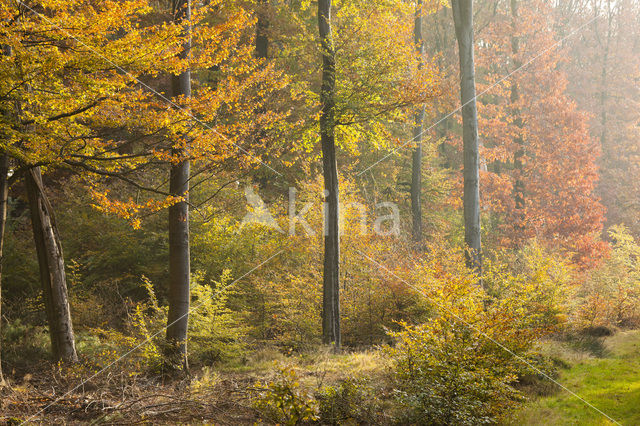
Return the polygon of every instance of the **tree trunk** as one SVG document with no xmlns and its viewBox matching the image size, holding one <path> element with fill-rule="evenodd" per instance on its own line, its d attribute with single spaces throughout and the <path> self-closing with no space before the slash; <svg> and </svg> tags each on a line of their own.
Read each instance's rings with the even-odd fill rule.
<svg viewBox="0 0 640 426">
<path fill-rule="evenodd" d="M 266 13 L 266 7 L 268 3 L 268 0 L 259 0 L 260 5 L 259 6 L 257 15 L 255 47 L 256 58 L 267 59 L 268 57 L 268 51 L 269 41 L 267 32 L 269 27 L 269 22 Z"/>
<path fill-rule="evenodd" d="M 473 14 L 472 0 L 452 0 L 452 7 L 454 23 L 459 50 L 461 99 L 462 105 L 463 136 L 464 178 L 464 192 L 463 199 L 464 209 L 465 243 L 467 247 L 467 265 L 472 268 L 480 274 L 482 269 L 480 216 L 479 201 L 479 150 L 474 57 Z"/>
<path fill-rule="evenodd" d="M 74 362 L 78 360 L 77 356 L 66 283 L 63 252 L 54 216 L 52 207 L 44 191 L 40 167 L 33 167 L 27 171 L 25 180 L 31 215 L 34 237 L 39 264 L 41 283 L 43 290 L 43 297 L 48 319 L 52 351 L 54 359 L 66 362 Z"/>
<path fill-rule="evenodd" d="M 435 30 L 435 41 L 434 46 L 435 48 L 430 55 L 438 58 L 438 69 L 445 72 L 448 68 L 445 59 L 445 51 L 449 45 L 449 28 L 447 24 L 449 18 L 447 8 L 442 5 L 436 13 L 432 14 L 435 21 L 432 26 Z M 452 164 L 450 163 L 449 146 L 447 139 L 451 132 L 451 125 L 452 121 L 450 117 L 442 119 L 438 131 L 441 142 L 438 147 L 441 159 L 443 159 L 443 168 L 451 168 Z"/>
<path fill-rule="evenodd" d="M 323 65 L 322 75 L 321 98 L 322 109 L 320 119 L 320 131 L 323 159 L 323 166 L 325 197 L 324 261 L 323 290 L 323 343 L 328 344 L 334 343 L 335 350 L 339 350 L 341 344 L 339 294 L 339 261 L 340 257 L 339 234 L 339 192 L 335 140 L 335 54 L 333 45 L 331 23 L 331 0 L 318 0 L 318 22 L 322 53 Z"/>
<path fill-rule="evenodd" d="M 3 256 L 3 251 L 4 235 L 6 223 L 8 206 L 8 187 L 9 157 L 5 154 L 0 155 L 0 313 L 1 315 L 1 308 L 2 302 L 1 291 Z M 0 357 L 0 386 L 4 386 L 5 382 L 2 371 L 1 364 L 1 356 Z M 2 344 L 1 339 L 0 340 L 0 356 L 1 354 Z M 1 320 L 2 316 L 0 315 L 0 325 L 1 327 Z"/>
<path fill-rule="evenodd" d="M 188 156 L 187 142 L 172 149 L 172 155 L 180 160 L 177 164 L 172 164 L 170 172 L 170 192 L 173 196 L 185 198 L 184 200 L 171 206 L 169 212 L 169 307 L 166 337 L 168 345 L 167 351 L 169 366 L 173 368 L 182 368 L 186 371 L 188 367 L 187 352 L 187 337 L 190 300 L 190 255 L 188 190 L 189 192 L 190 163 Z M 188 69 L 178 75 L 172 76 L 172 91 L 174 96 L 182 96 L 188 99 L 191 95 L 191 83 L 190 70 Z M 178 22 L 185 20 L 189 21 L 191 16 L 191 5 L 190 0 L 173 0 L 174 20 Z M 190 30 L 187 30 L 188 41 L 184 44 L 181 57 L 186 58 L 189 54 L 191 45 L 190 38 Z"/>
<path fill-rule="evenodd" d="M 516 222 L 515 227 L 521 235 L 524 232 L 525 220 L 525 191 L 523 158 L 525 154 L 524 139 L 522 134 L 522 130 L 524 125 L 519 106 L 520 97 L 519 88 L 516 80 L 517 76 L 512 76 L 510 92 L 511 112 L 513 116 L 513 123 L 518 129 L 514 141 L 516 148 L 513 159 L 515 179 L 514 184 L 515 218 Z M 511 9 L 512 27 L 511 46 L 512 50 L 513 72 L 522 66 L 519 56 L 519 38 L 516 34 L 518 17 L 518 0 L 511 0 L 510 5 Z"/>
<path fill-rule="evenodd" d="M 414 241 L 418 242 L 422 240 L 422 208 L 421 204 L 422 182 L 422 157 L 423 125 L 425 113 L 425 106 L 421 105 L 415 116 L 414 132 L 414 140 L 416 147 L 413 153 L 412 160 L 411 204 L 412 206 L 413 228 L 413 235 Z M 422 20 L 423 12 L 422 8 L 423 4 L 422 0 L 417 0 L 414 31 L 414 42 L 416 46 L 419 57 L 418 69 L 421 70 L 423 67 L 424 43 L 422 33 Z"/>
<path fill-rule="evenodd" d="M 9 157 L 4 151 L 0 156 L 0 356 L 2 351 L 1 327 L 2 321 L 1 309 L 2 303 L 2 267 L 4 262 L 3 253 L 4 238 L 8 208 L 9 166 Z M 10 46 L 6 45 L 1 46 L 2 55 L 9 56 L 12 54 L 12 50 Z M 1 362 L 1 355 L 0 358 L 0 386 L 5 386 L 6 384 L 2 371 Z M 2 114 L 5 115 L 6 111 L 2 110 Z"/>
<path fill-rule="evenodd" d="M 613 21 L 614 15 L 611 6 L 611 0 L 607 0 L 607 31 L 602 60 L 600 101 L 601 115 L 600 113 L 601 128 L 600 139 L 601 149 L 606 149 L 607 139 L 607 111 L 608 89 L 608 72 L 610 50 L 613 27 Z M 596 30 L 597 28 L 597 21 L 596 23 Z"/>
<path fill-rule="evenodd" d="M 269 44 L 268 31 L 269 27 L 268 12 L 269 0 L 258 0 L 256 11 L 257 18 L 256 27 L 254 53 L 255 57 L 262 60 L 261 66 L 264 70 L 268 65 L 268 52 Z M 265 169 L 261 169 L 261 173 L 255 174 L 253 177 L 260 188 L 266 188 L 272 180 L 272 176 Z M 267 137 L 267 132 L 264 128 L 264 126 L 260 126 L 255 137 L 255 146 L 260 148 Z M 263 116 L 267 111 L 266 105 L 259 105 L 255 110 L 255 116 L 259 118 Z M 263 90 L 265 86 L 264 82 L 259 84 L 259 90 Z M 263 147 L 268 151 L 269 145 Z"/>
</svg>

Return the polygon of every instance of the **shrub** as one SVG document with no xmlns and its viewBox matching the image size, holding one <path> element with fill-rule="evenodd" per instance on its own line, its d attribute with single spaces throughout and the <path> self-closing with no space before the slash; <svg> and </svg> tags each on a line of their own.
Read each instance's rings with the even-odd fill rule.
<svg viewBox="0 0 640 426">
<path fill-rule="evenodd" d="M 237 326 L 233 313 L 226 306 L 228 296 L 231 290 L 229 283 L 231 277 L 229 271 L 225 271 L 219 282 L 208 284 L 201 283 L 200 274 L 193 274 L 191 291 L 192 301 L 190 313 L 188 344 L 192 364 L 208 364 L 227 360 L 238 355 L 242 348 L 240 341 L 242 329 Z M 130 312 L 125 325 L 127 332 L 95 328 L 91 331 L 99 337 L 105 350 L 115 349 L 118 354 L 132 352 L 125 359 L 130 365 L 130 369 L 138 374 L 149 372 L 159 373 L 165 365 L 164 350 L 164 331 L 167 321 L 168 307 L 159 305 L 153 285 L 146 277 L 142 277 L 142 285 L 147 293 L 147 299 L 134 305 Z M 99 365 L 103 363 L 95 361 Z"/>
<path fill-rule="evenodd" d="M 196 273 L 192 280 L 193 284 L 191 289 L 192 301 L 189 323 L 189 345 L 192 361 L 198 361 L 204 365 L 240 357 L 244 348 L 242 338 L 245 334 L 245 330 L 240 326 L 235 314 L 227 306 L 229 297 L 235 291 L 231 285 L 232 279 L 230 270 L 224 270 L 220 280 L 209 284 L 202 283 L 201 275 Z"/>
<path fill-rule="evenodd" d="M 579 314 L 579 326 L 589 328 L 620 326 L 637 326 L 640 322 L 640 246 L 624 226 L 612 226 L 608 233 L 613 241 L 611 255 L 598 267 L 588 273 L 586 281 L 579 294 L 580 299 Z"/>
<path fill-rule="evenodd" d="M 191 394 L 202 394 L 210 391 L 220 384 L 221 380 L 220 374 L 209 367 L 204 367 L 199 374 L 199 375 L 191 380 L 189 388 Z"/>
<path fill-rule="evenodd" d="M 520 250 L 512 254 L 499 251 L 494 260 L 487 259 L 484 266 L 483 284 L 487 294 L 486 309 L 491 312 L 502 313 L 510 317 L 510 327 L 515 330 L 529 330 L 538 335 L 557 330 L 566 322 L 570 297 L 574 283 L 573 268 L 556 254 L 549 252 L 534 239 Z"/>
<path fill-rule="evenodd" d="M 2 324 L 2 361 L 16 369 L 20 369 L 24 368 L 28 370 L 33 360 L 46 359 L 50 357 L 50 339 L 48 331 L 45 327 L 28 325 L 23 323 L 19 318 Z"/>
<path fill-rule="evenodd" d="M 451 253 L 448 257 L 434 249 L 412 268 L 406 268 L 409 282 L 422 291 L 428 303 L 432 305 L 431 316 L 421 325 L 402 324 L 401 331 L 390 332 L 397 345 L 385 349 L 394 364 L 392 374 L 398 400 L 404 410 L 405 422 L 424 424 L 470 424 L 495 422 L 523 397 L 514 386 L 521 380 L 537 378 L 540 369 L 546 373 L 545 361 L 531 356 L 530 352 L 535 342 L 543 335 L 561 327 L 566 321 L 567 302 L 572 278 L 571 268 L 547 252 L 534 241 L 515 254 L 494 253 L 491 259 L 488 255 L 480 286 L 477 277 L 465 268 L 463 255 Z M 529 358 L 527 362 L 537 367 L 531 369 L 520 357 Z M 400 269 L 396 276 L 403 276 Z"/>
<path fill-rule="evenodd" d="M 397 343 L 395 347 L 385 349 L 394 362 L 395 391 L 399 404 L 405 409 L 402 422 L 433 425 L 494 423 L 521 398 L 519 394 L 511 385 L 517 380 L 516 371 L 511 362 L 497 346 L 466 326 L 440 317 L 419 326 L 404 326 L 403 330 L 392 334 Z"/>
<path fill-rule="evenodd" d="M 367 381 L 361 379 L 349 378 L 336 385 L 324 387 L 317 392 L 316 397 L 319 403 L 319 417 L 320 423 L 331 425 L 358 424 L 377 424 L 382 410 L 382 403 L 376 392 Z"/>
<path fill-rule="evenodd" d="M 296 425 L 306 422 L 318 420 L 318 406 L 317 402 L 310 393 L 301 388 L 299 377 L 293 368 L 289 366 L 280 366 L 274 379 L 266 383 L 258 382 L 252 388 L 254 395 L 252 399 L 252 405 L 261 415 L 263 420 L 288 425 Z"/>
</svg>

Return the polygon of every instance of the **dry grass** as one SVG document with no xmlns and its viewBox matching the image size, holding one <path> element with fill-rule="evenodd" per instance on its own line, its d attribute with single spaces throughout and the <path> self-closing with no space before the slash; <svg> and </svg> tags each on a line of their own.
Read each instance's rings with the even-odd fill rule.
<svg viewBox="0 0 640 426">
<path fill-rule="evenodd" d="M 123 371 L 107 371 L 68 395 L 64 395 L 93 373 L 77 366 L 70 370 L 64 371 L 51 364 L 40 363 L 40 370 L 18 377 L 8 377 L 10 386 L 0 390 L 0 423 L 19 424 L 33 416 L 32 421 L 48 424 L 139 424 L 211 423 L 223 425 L 254 424 L 260 418 L 251 405 L 251 394 L 248 389 L 257 381 L 264 381 L 272 377 L 278 364 L 290 365 L 297 371 L 305 388 L 314 391 L 353 376 L 366 377 L 383 376 L 386 371 L 385 361 L 377 351 L 334 354 L 324 348 L 289 357 L 272 348 L 264 348 L 250 355 L 243 366 L 207 367 L 192 372 L 189 378 L 168 379 L 153 375 L 145 376 L 131 375 Z"/>
<path fill-rule="evenodd" d="M 255 412 L 251 409 L 244 392 L 245 385 L 232 378 L 223 378 L 210 385 L 193 387 L 197 380 L 190 379 L 176 380 L 163 383 L 160 378 L 151 378 L 121 383 L 121 386 L 114 386 L 106 380 L 95 380 L 65 396 L 71 386 L 58 382 L 54 376 L 43 376 L 37 382 L 31 381 L 18 383 L 3 389 L 1 393 L 2 402 L 0 419 L 8 424 L 19 424 L 26 420 L 48 424 L 84 424 L 88 423 L 111 424 L 159 423 L 168 424 L 210 421 L 219 424 L 249 424 L 256 420 Z"/>
</svg>

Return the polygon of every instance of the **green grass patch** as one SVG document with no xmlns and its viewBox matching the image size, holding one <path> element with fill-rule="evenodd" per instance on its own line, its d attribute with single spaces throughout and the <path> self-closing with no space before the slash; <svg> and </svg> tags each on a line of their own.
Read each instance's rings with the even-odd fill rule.
<svg viewBox="0 0 640 426">
<path fill-rule="evenodd" d="M 559 354 L 569 367 L 561 371 L 557 381 L 620 423 L 626 425 L 640 425 L 640 331 L 627 331 L 618 333 L 610 337 L 603 338 L 602 343 L 606 350 L 602 357 L 580 356 L 572 354 L 570 349 L 562 348 L 566 343 L 553 343 L 551 348 L 547 348 L 548 352 Z M 612 424 L 607 418 L 577 398 L 562 389 L 558 389 L 557 393 L 551 396 L 534 399 L 515 413 L 508 423 L 530 425 L 554 424 L 567 425 L 601 425 Z"/>
</svg>

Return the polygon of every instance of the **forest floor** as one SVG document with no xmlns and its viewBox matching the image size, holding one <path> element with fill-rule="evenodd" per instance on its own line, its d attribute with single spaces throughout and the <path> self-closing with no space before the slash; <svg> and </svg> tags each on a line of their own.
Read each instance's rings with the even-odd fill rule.
<svg viewBox="0 0 640 426">
<path fill-rule="evenodd" d="M 15 376 L 11 380 L 11 387 L 0 391 L 0 424 L 20 424 L 29 419 L 37 424 L 215 424 L 226 425 L 255 424 L 261 420 L 259 413 L 252 405 L 252 386 L 257 382 L 265 383 L 273 379 L 277 366 L 289 365 L 296 373 L 296 380 L 311 393 L 323 386 L 334 385 L 351 376 L 367 377 L 374 383 L 383 383 L 388 370 L 385 360 L 376 350 L 336 355 L 322 350 L 287 357 L 275 349 L 266 349 L 256 352 L 243 363 L 222 368 L 198 370 L 190 379 L 164 382 L 160 379 L 145 378 L 133 379 L 117 369 L 107 372 L 66 395 L 79 381 L 79 377 L 52 373 L 53 366 L 43 366 L 42 371 Z M 621 331 L 611 336 L 576 338 L 564 341 L 547 341 L 539 347 L 540 352 L 556 360 L 560 367 L 556 380 L 621 424 L 640 425 L 640 331 Z M 517 425 L 602 425 L 614 424 L 579 399 L 547 381 L 538 383 L 527 391 L 544 396 L 530 396 L 527 403 L 511 415 L 508 424 Z M 385 387 L 376 389 L 376 398 L 389 399 Z M 386 409 L 384 403 L 377 408 Z"/>
<path fill-rule="evenodd" d="M 557 381 L 619 423 L 626 425 L 640 425 L 640 331 L 620 331 L 612 336 L 580 342 L 564 343 L 553 342 L 543 346 L 540 350 L 566 363 L 565 368 L 561 368 Z M 532 400 L 514 414 L 511 424 L 526 425 L 600 425 L 615 424 L 601 414 L 564 390 L 559 389 L 551 395 Z"/>
<path fill-rule="evenodd" d="M 284 355 L 277 350 L 267 348 L 256 352 L 242 363 L 193 371 L 188 379 L 163 380 L 159 377 L 132 378 L 115 368 L 87 381 L 81 388 L 73 388 L 91 373 L 78 374 L 62 373 L 54 366 L 43 363 L 39 372 L 19 373 L 10 379 L 11 386 L 0 390 L 0 425 L 18 425 L 26 422 L 36 424 L 187 424 L 250 425 L 260 423 L 264 420 L 253 406 L 252 397 L 256 392 L 252 390 L 256 383 L 267 383 L 273 380 L 280 366 L 290 366 L 295 372 L 295 381 L 300 383 L 300 389 L 310 394 L 321 387 L 333 385 L 353 376 L 368 377 L 374 380 L 386 372 L 385 363 L 377 351 L 352 352 L 338 355 L 321 350 L 290 356 Z"/>
</svg>

